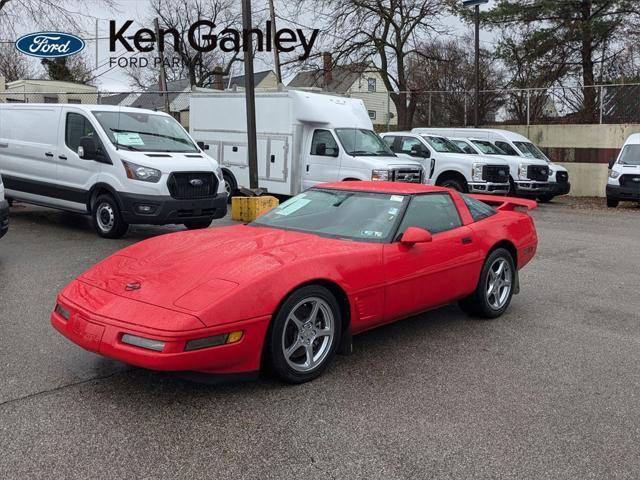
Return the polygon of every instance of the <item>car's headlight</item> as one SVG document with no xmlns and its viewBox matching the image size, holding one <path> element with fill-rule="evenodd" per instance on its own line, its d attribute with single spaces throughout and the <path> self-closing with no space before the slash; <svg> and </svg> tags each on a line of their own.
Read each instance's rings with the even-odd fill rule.
<svg viewBox="0 0 640 480">
<path fill-rule="evenodd" d="M 484 166 L 487 164 L 478 163 L 474 163 L 472 169 L 472 178 L 474 182 L 482 182 L 483 180 L 483 174 Z"/>
<path fill-rule="evenodd" d="M 372 178 L 371 176 L 372 181 L 388 181 L 390 177 L 390 173 L 389 170 L 379 170 L 377 169 L 372 171 Z"/>
<path fill-rule="evenodd" d="M 528 169 L 529 165 L 527 164 L 520 164 L 518 174 L 519 172 L 519 178 L 522 179 L 527 179 L 528 177 Z"/>
<path fill-rule="evenodd" d="M 126 172 L 128 178 L 131 179 L 148 182 L 155 183 L 159 182 L 162 175 L 161 171 L 156 169 L 139 165 L 129 162 L 122 160 L 122 162 Z"/>
<path fill-rule="evenodd" d="M 609 174 L 609 177 L 613 179 L 618 179 L 616 178 L 620 177 L 621 173 L 613 170 L 611 170 Z"/>
</svg>

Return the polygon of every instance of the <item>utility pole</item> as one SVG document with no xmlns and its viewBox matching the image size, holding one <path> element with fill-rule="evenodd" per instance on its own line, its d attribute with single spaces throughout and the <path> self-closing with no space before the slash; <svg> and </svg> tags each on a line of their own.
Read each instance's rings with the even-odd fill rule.
<svg viewBox="0 0 640 480">
<path fill-rule="evenodd" d="M 250 189 L 254 190 L 258 188 L 257 145 L 255 95 L 255 84 L 253 62 L 253 44 L 244 45 L 245 96 L 246 100 L 247 130 L 248 142 L 248 161 L 249 169 Z M 251 0 L 242 0 L 242 12 L 243 28 L 244 32 L 249 32 L 252 28 Z"/>
<path fill-rule="evenodd" d="M 159 88 L 162 96 L 164 94 L 164 103 L 165 113 L 171 114 L 170 109 L 170 105 L 169 96 L 167 92 L 167 88 L 166 75 L 164 63 L 164 52 L 158 48 L 158 54 L 161 65 L 160 64 L 160 69 Z M 156 38 L 160 39 L 160 34 L 159 21 L 157 17 L 154 20 Z"/>
<path fill-rule="evenodd" d="M 480 118 L 479 112 L 480 100 L 480 5 L 488 3 L 489 0 L 463 0 L 463 6 L 468 7 L 474 6 L 475 10 L 475 91 L 474 114 L 474 124 L 475 128 L 479 128 Z"/>
<path fill-rule="evenodd" d="M 276 25 L 276 20 L 274 4 L 274 0 L 269 0 L 269 5 L 271 21 L 271 28 L 272 46 L 274 58 L 274 63 L 278 84 L 282 84 L 282 75 L 280 61 L 279 52 L 276 45 L 275 38 L 277 30 Z"/>
</svg>

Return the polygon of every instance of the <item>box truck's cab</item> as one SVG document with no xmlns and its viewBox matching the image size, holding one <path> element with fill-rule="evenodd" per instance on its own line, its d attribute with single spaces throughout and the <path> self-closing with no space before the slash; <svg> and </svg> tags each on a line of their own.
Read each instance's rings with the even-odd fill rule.
<svg viewBox="0 0 640 480">
<path fill-rule="evenodd" d="M 373 126 L 362 100 L 300 91 L 256 93 L 256 113 L 259 186 L 274 194 L 294 195 L 319 183 L 349 180 L 383 180 L 421 183 L 425 177 L 420 162 L 398 158 L 374 131 Z M 190 128 L 192 136 L 210 150 L 221 163 L 228 190 L 249 186 L 245 101 L 244 93 L 225 93 L 200 94 L 191 96 L 190 115 Z"/>
<path fill-rule="evenodd" d="M 7 198 L 91 215 L 97 233 L 104 237 L 115 238 L 124 235 L 129 224 L 183 224 L 189 228 L 202 228 L 226 214 L 226 195 L 218 163 L 201 150 L 177 121 L 167 114 L 139 109 L 97 105 L 35 104 L 0 104 L 0 172 L 4 179 Z"/>
<path fill-rule="evenodd" d="M 509 165 L 494 158 L 468 154 L 446 138 L 438 135 L 407 132 L 388 132 L 381 135 L 388 146 L 399 156 L 424 162 L 423 166 L 427 172 L 427 184 L 449 187 L 462 192 L 504 194 L 509 193 Z"/>
<path fill-rule="evenodd" d="M 611 208 L 617 207 L 620 201 L 631 201 L 640 202 L 640 134 L 632 134 L 625 142 L 623 147 L 617 159 L 611 160 L 609 164 L 610 171 L 606 188 L 607 206 Z"/>
<path fill-rule="evenodd" d="M 4 236 L 7 232 L 9 227 L 9 205 L 5 197 L 5 192 L 2 178 L 0 175 L 0 238 Z"/>
</svg>

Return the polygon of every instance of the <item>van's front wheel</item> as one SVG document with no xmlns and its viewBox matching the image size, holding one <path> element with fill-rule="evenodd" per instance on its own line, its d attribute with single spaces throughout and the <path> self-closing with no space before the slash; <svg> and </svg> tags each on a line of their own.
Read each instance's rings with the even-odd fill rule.
<svg viewBox="0 0 640 480">
<path fill-rule="evenodd" d="M 110 194 L 99 195 L 93 205 L 92 212 L 92 220 L 96 231 L 101 237 L 114 239 L 121 238 L 127 232 L 129 225 L 123 219 L 119 208 L 114 198 Z"/>
</svg>

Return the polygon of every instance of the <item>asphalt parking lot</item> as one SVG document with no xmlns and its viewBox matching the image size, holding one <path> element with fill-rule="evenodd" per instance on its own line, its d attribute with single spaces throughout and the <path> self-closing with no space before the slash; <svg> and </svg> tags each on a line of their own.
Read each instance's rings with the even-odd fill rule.
<svg viewBox="0 0 640 480">
<path fill-rule="evenodd" d="M 461 478 L 571 479 L 637 478 L 640 466 L 640 207 L 611 210 L 596 207 L 580 208 L 554 203 L 534 212 L 540 238 L 539 256 L 521 274 L 522 291 L 504 317 L 491 322 L 471 320 L 453 306 L 357 336 L 353 356 L 339 356 L 322 378 L 296 388 L 269 380 L 221 386 L 193 384 L 162 374 L 133 368 L 87 353 L 51 329 L 48 318 L 57 292 L 73 277 L 112 252 L 131 243 L 179 228 L 136 227 L 121 241 L 100 240 L 91 229 L 88 218 L 36 207 L 14 207 L 10 232 L 0 244 L 0 478 Z"/>
</svg>

